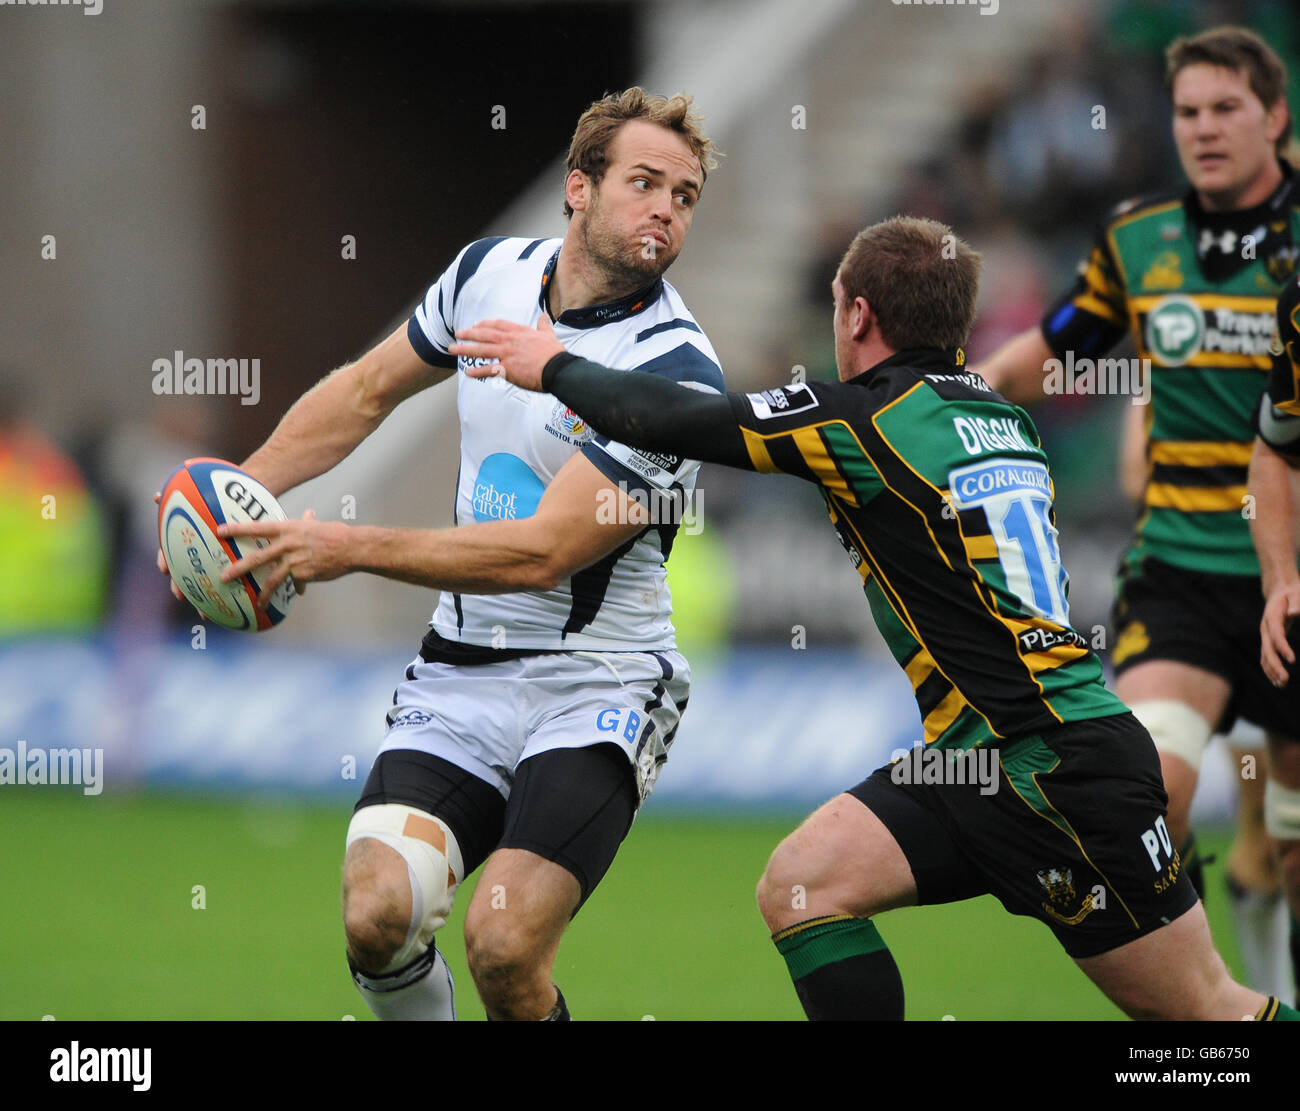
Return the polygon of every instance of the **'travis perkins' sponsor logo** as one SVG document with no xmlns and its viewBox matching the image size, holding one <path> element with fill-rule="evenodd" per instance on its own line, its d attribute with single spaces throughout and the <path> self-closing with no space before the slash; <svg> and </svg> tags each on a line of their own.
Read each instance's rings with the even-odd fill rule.
<svg viewBox="0 0 1300 1111">
<path fill-rule="evenodd" d="M 533 515 L 544 491 L 544 486 L 541 480 L 522 460 L 508 453 L 495 453 L 484 460 L 474 480 L 471 493 L 472 509 L 475 519 L 480 522 L 523 519 Z"/>
<path fill-rule="evenodd" d="M 1221 306 L 1203 308 L 1191 298 L 1183 295 L 1173 295 L 1156 302 L 1147 315 L 1145 325 L 1146 343 L 1156 363 L 1167 366 L 1183 366 L 1201 353 L 1267 356 L 1272 339 L 1274 319 L 1271 308 L 1256 312 L 1244 312 Z"/>
</svg>

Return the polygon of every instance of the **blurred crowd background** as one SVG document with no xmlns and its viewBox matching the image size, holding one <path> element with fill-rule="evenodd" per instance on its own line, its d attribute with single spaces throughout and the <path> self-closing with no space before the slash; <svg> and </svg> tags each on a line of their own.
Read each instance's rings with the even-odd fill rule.
<svg viewBox="0 0 1300 1111">
<path fill-rule="evenodd" d="M 1181 186 L 1163 77 L 1163 49 L 1174 36 L 1233 21 L 1259 30 L 1290 66 L 1293 112 L 1300 106 L 1300 16 L 1292 4 L 1195 0 L 1002 0 L 997 11 L 845 0 L 713 2 L 114 4 L 92 17 L 77 8 L 5 8 L 0 14 L 0 135 L 8 163 L 0 185 L 0 280 L 8 323 L 0 333 L 0 633 L 12 646 L 50 634 L 89 637 L 116 650 L 193 635 L 194 615 L 172 601 L 153 564 L 157 530 L 152 496 L 179 461 L 198 454 L 243 459 L 309 385 L 392 329 L 464 243 L 485 234 L 562 234 L 560 160 L 578 114 L 594 97 L 635 82 L 693 93 L 726 156 L 707 186 L 682 258 L 669 274 L 712 338 L 733 389 L 789 382 L 792 371 L 834 377 L 829 281 L 855 229 L 898 212 L 947 221 L 985 257 L 980 314 L 968 351 L 973 361 L 1033 322 L 1069 284 L 1102 215 L 1125 196 Z M 835 542 L 816 492 L 799 484 L 707 468 L 701 481 L 703 533 L 680 540 L 670 570 L 686 651 L 722 655 L 738 646 L 808 647 L 882 655 L 855 574 Z M 1058 397 L 1033 410 L 1057 476 L 1058 513 L 1076 628 L 1106 623 L 1114 569 L 1134 513 L 1117 483 L 1118 432 L 1128 400 Z M 351 494 L 363 523 L 448 526 L 456 455 L 453 390 L 447 388 L 336 482 L 284 499 L 292 513 L 311 503 L 324 518 Z M 274 636 L 285 647 L 415 646 L 435 602 L 433 592 L 378 582 L 317 588 Z M 157 395 L 152 364 L 175 355 L 259 359 L 259 400 Z"/>
</svg>

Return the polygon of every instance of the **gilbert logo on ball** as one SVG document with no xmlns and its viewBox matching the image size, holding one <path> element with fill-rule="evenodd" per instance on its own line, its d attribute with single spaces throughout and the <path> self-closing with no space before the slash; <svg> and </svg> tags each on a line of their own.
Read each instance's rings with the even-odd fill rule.
<svg viewBox="0 0 1300 1111">
<path fill-rule="evenodd" d="M 197 609 L 214 622 L 241 631 L 267 630 L 284 619 L 296 593 L 291 577 L 275 590 L 265 611 L 255 605 L 261 589 L 254 572 L 226 584 L 219 576 L 224 568 L 267 541 L 251 538 L 221 538 L 216 534 L 219 524 L 287 519 L 273 495 L 257 480 L 228 461 L 212 458 L 188 459 L 170 475 L 159 498 L 159 540 L 172 578 Z"/>
</svg>

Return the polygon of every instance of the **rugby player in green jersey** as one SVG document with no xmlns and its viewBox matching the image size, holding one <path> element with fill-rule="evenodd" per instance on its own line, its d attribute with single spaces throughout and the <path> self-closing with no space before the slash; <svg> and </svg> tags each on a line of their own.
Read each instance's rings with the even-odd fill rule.
<svg viewBox="0 0 1300 1111">
<path fill-rule="evenodd" d="M 902 976 L 870 916 L 898 906 L 948 902 L 993 892 L 1011 912 L 1043 920 L 1082 969 L 1129 1015 L 1156 1018 L 1298 1018 L 1289 1007 L 1233 982 L 1210 940 L 1206 919 L 1166 826 L 1158 757 L 1144 728 L 1103 684 L 1101 663 L 1070 624 L 1046 459 L 1030 418 L 965 368 L 962 350 L 974 316 L 980 258 L 940 223 L 898 217 L 864 230 L 850 245 L 832 285 L 838 383 L 806 382 L 750 394 L 707 395 L 647 375 L 608 369 L 566 353 L 551 331 L 487 320 L 459 334 L 453 353 L 497 362 L 467 371 L 478 377 L 502 372 L 515 386 L 551 392 L 603 434 L 666 456 L 684 455 L 760 472 L 794 474 L 820 487 L 836 531 L 860 576 L 877 625 L 915 690 L 926 744 L 824 805 L 776 848 L 758 888 L 759 906 L 811 1018 L 903 1018 Z"/>
<path fill-rule="evenodd" d="M 1146 393 L 1146 478 L 1142 510 L 1122 562 L 1113 622 L 1116 690 L 1155 739 L 1170 800 L 1168 824 L 1199 892 L 1204 890 L 1188 817 L 1204 750 L 1213 732 L 1228 732 L 1237 716 L 1266 730 L 1269 754 L 1294 753 L 1300 731 L 1300 684 L 1275 689 L 1256 665 L 1263 602 L 1259 561 L 1251 543 L 1247 478 L 1258 402 L 1268 374 L 1274 305 L 1300 253 L 1300 183 L 1280 154 L 1291 133 L 1284 64 L 1264 42 L 1247 30 L 1225 26 L 1170 45 L 1165 72 L 1173 106 L 1173 135 L 1190 190 L 1127 201 L 1107 217 L 1074 287 L 1045 314 L 1041 325 L 1014 338 L 975 368 L 1004 396 L 1021 403 L 1070 387 L 1070 370 L 1093 370 L 1090 393 L 1105 385 Z M 1243 948 L 1284 953 L 1286 944 L 1272 916 L 1250 915 L 1251 891 L 1270 871 L 1265 840 L 1235 845 L 1228 882 Z M 1292 912 L 1291 964 L 1300 963 L 1300 869 L 1281 869 Z M 1103 358 L 1128 332 L 1143 363 Z M 1138 374 L 1115 374 L 1129 364 Z"/>
</svg>

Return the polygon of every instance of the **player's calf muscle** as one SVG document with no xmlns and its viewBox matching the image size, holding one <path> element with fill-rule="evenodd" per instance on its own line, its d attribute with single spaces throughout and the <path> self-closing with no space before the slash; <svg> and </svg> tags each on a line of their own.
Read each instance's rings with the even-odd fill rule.
<svg viewBox="0 0 1300 1111">
<path fill-rule="evenodd" d="M 465 918 L 466 961 L 487 1009 L 494 1018 L 542 1018 L 556 1002 L 551 973 L 561 937 L 581 897 L 580 885 L 570 872 L 555 863 L 524 850 L 501 849 L 490 858 Z"/>
<path fill-rule="evenodd" d="M 535 1019 L 545 1017 L 555 1003 L 551 974 L 560 933 L 540 930 L 525 922 L 506 917 L 504 911 L 487 911 L 487 916 L 467 914 L 465 933 L 467 961 L 476 986 L 491 1017 L 499 1019 Z"/>
<path fill-rule="evenodd" d="M 411 894 L 405 861 L 395 852 L 379 841 L 364 838 L 353 843 L 347 852 L 344 866 L 342 896 L 343 917 L 349 952 L 360 967 L 371 972 L 381 972 L 405 943 L 411 920 Z"/>
</svg>

